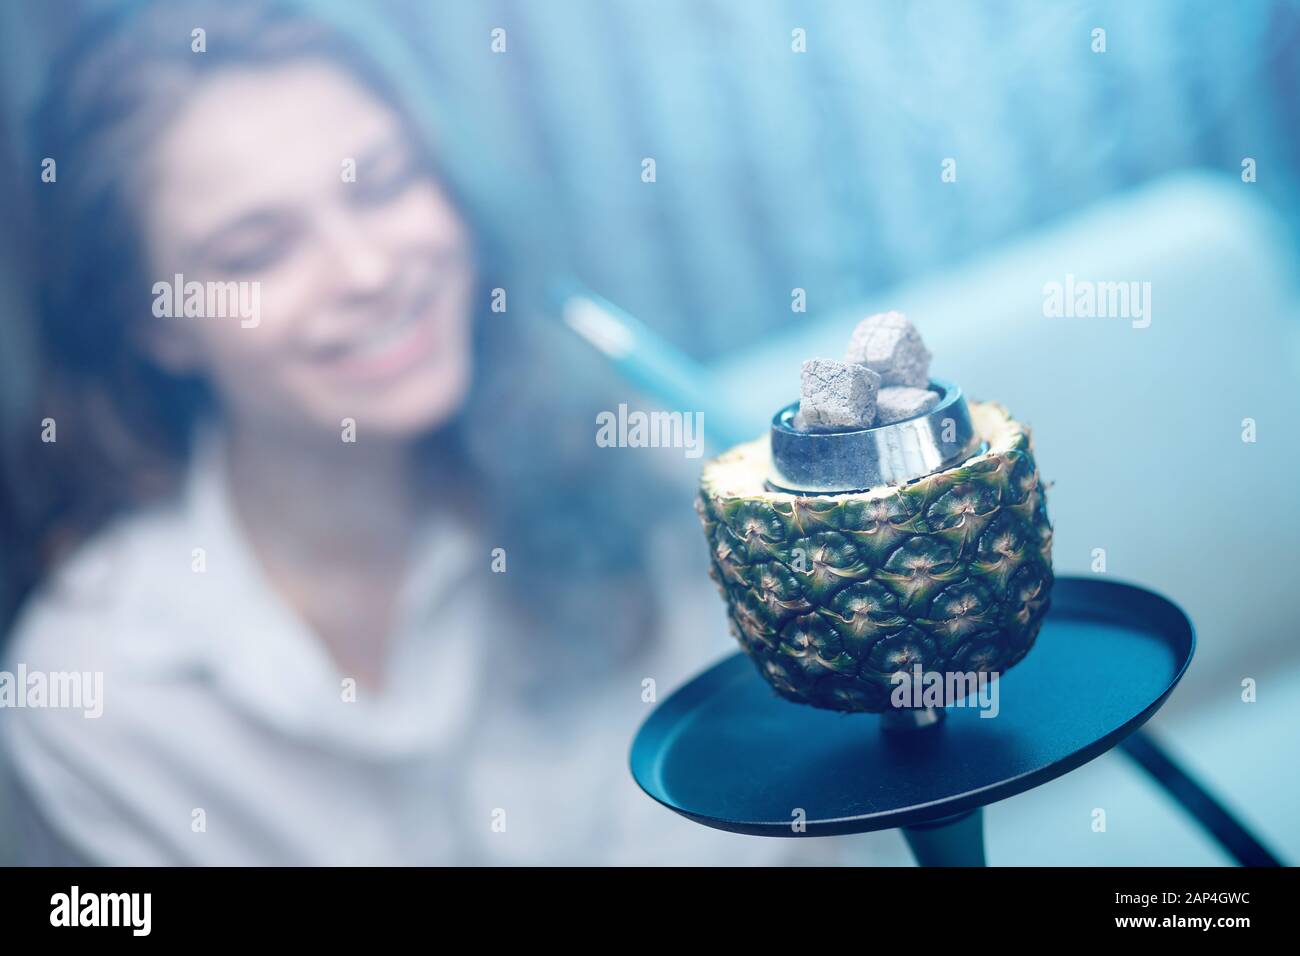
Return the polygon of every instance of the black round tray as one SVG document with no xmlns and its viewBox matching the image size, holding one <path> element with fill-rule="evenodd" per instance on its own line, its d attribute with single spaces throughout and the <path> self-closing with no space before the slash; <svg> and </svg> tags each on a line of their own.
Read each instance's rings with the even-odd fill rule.
<svg viewBox="0 0 1300 956">
<path fill-rule="evenodd" d="M 655 801 L 700 823 L 729 831 L 770 836 L 816 836 L 910 826 L 954 816 L 1029 789 L 1068 772 L 1106 751 L 1142 725 L 1168 697 L 1192 658 L 1195 641 L 1190 621 L 1174 603 L 1141 588 L 1098 578 L 1058 578 L 1052 593 L 1052 605 L 1036 643 L 1024 660 L 998 679 L 999 716 L 983 719 L 976 708 L 951 707 L 939 726 L 911 732 L 881 732 L 879 715 L 848 714 L 818 709 L 780 699 L 740 652 L 716 665 L 671 695 L 646 720 L 632 744 L 631 770 L 638 783 Z"/>
</svg>

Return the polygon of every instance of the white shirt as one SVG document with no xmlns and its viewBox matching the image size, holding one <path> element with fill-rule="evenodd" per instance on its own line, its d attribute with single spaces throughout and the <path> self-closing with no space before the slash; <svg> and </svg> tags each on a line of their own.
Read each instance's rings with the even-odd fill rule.
<svg viewBox="0 0 1300 956">
<path fill-rule="evenodd" d="M 234 519 L 218 449 L 198 453 L 180 500 L 126 517 L 94 537 L 28 601 L 8 649 L 5 670 L 103 672 L 102 716 L 87 719 L 79 710 L 30 708 L 1 712 L 7 762 L 17 783 L 26 861 L 125 864 L 750 863 L 826 859 L 830 841 L 775 840 L 721 833 L 679 818 L 640 792 L 626 767 L 630 739 L 652 706 L 641 699 L 642 678 L 655 676 L 661 696 L 700 662 L 687 659 L 640 667 L 649 673 L 617 673 L 539 714 L 493 693 L 483 586 L 491 551 L 450 523 L 433 529 L 402 593 L 386 688 L 380 693 L 356 686 L 354 701 L 345 700 L 344 679 L 309 628 L 268 586 Z"/>
</svg>

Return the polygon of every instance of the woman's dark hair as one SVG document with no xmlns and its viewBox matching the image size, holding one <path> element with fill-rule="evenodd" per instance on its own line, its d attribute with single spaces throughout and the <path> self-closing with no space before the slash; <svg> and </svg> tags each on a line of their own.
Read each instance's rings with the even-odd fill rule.
<svg viewBox="0 0 1300 956">
<path fill-rule="evenodd" d="M 429 141 L 381 64 L 345 32 L 286 0 L 186 0 L 129 4 L 112 10 L 88 25 L 50 70 L 50 84 L 33 117 L 32 146 L 56 162 L 56 181 L 38 189 L 34 217 L 39 260 L 37 348 L 40 373 L 37 407 L 42 417 L 52 419 L 59 440 L 18 455 L 24 481 L 10 480 L 19 533 L 31 538 L 26 565 L 16 571 L 28 584 L 68 546 L 84 539 L 112 515 L 174 489 L 187 456 L 194 423 L 210 402 L 203 383 L 163 371 L 139 349 L 133 316 L 148 314 L 150 278 L 138 216 L 148 184 L 140 146 L 160 134 L 197 85 L 230 66 L 278 65 L 297 59 L 321 59 L 339 66 L 401 112 L 421 148 Z M 204 30 L 202 53 L 192 48 L 194 30 Z"/>
<path fill-rule="evenodd" d="M 137 344 L 132 316 L 149 314 L 151 281 L 137 217 L 148 184 L 140 151 L 166 125 L 192 89 L 220 70 L 235 66 L 282 65 L 293 60 L 320 59 L 341 67 L 400 113 L 431 166 L 438 166 L 428 110 L 411 106 L 412 93 L 356 35 L 289 0 L 149 0 L 113 10 L 89 25 L 52 68 L 50 87 L 35 113 L 31 147 L 57 162 L 57 183 L 40 186 L 34 216 L 37 235 L 39 389 L 33 409 L 56 424 L 58 441 L 42 445 L 28 428 L 1 478 L 0 531 L 11 566 L 3 571 L 18 585 L 9 610 L 58 558 L 117 515 L 174 491 L 183 473 L 195 422 L 211 402 L 203 382 L 169 375 L 147 358 Z M 600 517 L 589 507 L 555 508 L 529 473 L 530 462 L 513 461 L 496 477 L 469 465 L 475 451 L 462 444 L 455 424 L 436 435 L 439 465 L 459 468 L 463 485 L 496 494 L 497 539 L 537 558 L 538 575 L 511 574 L 516 604 L 530 616 L 536 645 L 549 627 L 562 642 L 574 643 L 572 614 L 590 615 L 592 599 L 623 607 L 625 620 L 604 626 L 603 639 L 627 624 L 643 638 L 650 620 L 630 535 L 599 537 Z M 471 224 L 481 263 L 500 259 L 453 177 L 434 169 Z M 499 331 L 492 320 L 476 323 L 479 358 Z M 574 563 L 564 572 L 547 550 L 568 552 Z M 596 657 L 585 639 L 573 650 L 589 665 Z M 204 29 L 205 52 L 191 50 L 194 29 Z"/>
</svg>

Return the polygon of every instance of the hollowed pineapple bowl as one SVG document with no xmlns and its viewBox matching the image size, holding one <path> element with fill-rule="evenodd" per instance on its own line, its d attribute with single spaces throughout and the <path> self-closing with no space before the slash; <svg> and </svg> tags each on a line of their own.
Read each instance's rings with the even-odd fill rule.
<svg viewBox="0 0 1300 956">
<path fill-rule="evenodd" d="M 769 439 L 739 445 L 704 465 L 697 504 L 711 550 L 711 574 L 725 597 L 733 632 L 766 680 L 785 698 L 818 707 L 853 712 L 889 711 L 895 674 L 921 672 L 1001 673 L 1021 660 L 1031 648 L 1048 608 L 1052 583 L 1051 528 L 1028 430 L 997 403 L 968 403 L 978 448 L 960 463 L 901 485 L 840 494 L 802 494 L 772 489 Z"/>
</svg>

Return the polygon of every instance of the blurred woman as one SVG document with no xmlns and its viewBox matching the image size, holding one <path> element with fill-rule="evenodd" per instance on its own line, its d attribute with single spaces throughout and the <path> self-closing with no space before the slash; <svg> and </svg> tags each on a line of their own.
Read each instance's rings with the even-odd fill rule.
<svg viewBox="0 0 1300 956">
<path fill-rule="evenodd" d="M 489 474 L 471 464 L 464 437 L 476 355 L 490 347 L 472 315 L 486 305 L 484 232 L 475 230 L 415 112 L 360 42 L 278 3 L 151 4 L 95 25 L 53 76 L 34 146 L 57 162 L 57 181 L 41 188 L 42 440 L 28 448 L 17 524 L 34 584 L 5 653 L 9 671 L 104 676 L 98 709 L 33 707 L 9 711 L 2 727 L 21 809 L 20 838 L 27 861 L 109 863 L 362 863 L 743 861 L 768 853 L 766 843 L 712 832 L 677 819 L 635 791 L 624 764 L 629 732 L 646 712 L 641 676 L 676 674 L 651 643 L 621 652 L 603 639 L 624 624 L 644 635 L 654 622 L 625 569 L 574 570 L 610 621 L 593 620 L 561 650 L 543 640 L 564 613 L 565 594 L 507 572 L 515 532 Z"/>
</svg>

